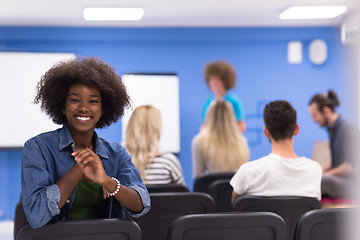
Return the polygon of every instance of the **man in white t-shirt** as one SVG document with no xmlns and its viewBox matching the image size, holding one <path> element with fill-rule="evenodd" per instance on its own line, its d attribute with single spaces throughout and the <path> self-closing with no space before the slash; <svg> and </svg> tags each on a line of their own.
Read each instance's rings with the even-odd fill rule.
<svg viewBox="0 0 360 240">
<path fill-rule="evenodd" d="M 320 166 L 317 162 L 307 158 L 296 155 L 293 145 L 293 137 L 298 134 L 299 130 L 296 119 L 296 110 L 286 101 L 274 101 L 265 106 L 263 114 L 265 124 L 264 131 L 265 136 L 268 138 L 272 145 L 272 152 L 268 155 L 257 160 L 246 163 L 241 166 L 230 181 L 230 185 L 233 187 L 232 202 L 240 195 L 247 194 L 261 196 L 292 196 L 315 197 L 321 199 L 320 185 L 321 185 L 322 170 Z"/>
</svg>

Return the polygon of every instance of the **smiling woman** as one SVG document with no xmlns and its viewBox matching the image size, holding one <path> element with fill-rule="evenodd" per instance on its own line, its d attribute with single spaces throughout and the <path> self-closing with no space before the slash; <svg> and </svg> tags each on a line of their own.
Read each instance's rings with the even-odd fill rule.
<svg viewBox="0 0 360 240">
<path fill-rule="evenodd" d="M 146 213 L 150 207 L 149 195 L 141 179 L 138 171 L 134 166 L 126 150 L 118 143 L 110 143 L 98 137 L 94 128 L 101 128 L 117 121 L 129 104 L 129 98 L 121 79 L 110 66 L 96 58 L 83 58 L 60 63 L 54 66 L 43 75 L 39 83 L 35 103 L 41 103 L 41 107 L 52 119 L 54 123 L 64 125 L 60 129 L 35 136 L 26 142 L 23 149 L 22 172 L 22 195 L 24 210 L 31 227 L 35 228 L 43 226 L 51 220 L 56 221 L 63 219 L 82 219 L 112 217 L 124 218 L 124 207 L 131 216 L 137 217 Z"/>
<path fill-rule="evenodd" d="M 77 132 L 76 136 L 77 135 L 81 135 L 81 133 L 85 133 L 91 135 L 89 136 L 91 139 L 95 126 L 103 114 L 102 108 L 101 95 L 98 89 L 86 85 L 81 83 L 71 85 L 66 98 L 65 105 L 62 111 L 66 117 L 69 130 L 74 133 Z"/>
</svg>

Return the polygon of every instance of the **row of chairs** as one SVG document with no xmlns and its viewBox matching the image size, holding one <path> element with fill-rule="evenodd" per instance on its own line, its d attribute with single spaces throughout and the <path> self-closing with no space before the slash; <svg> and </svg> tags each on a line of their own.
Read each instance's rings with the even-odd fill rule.
<svg viewBox="0 0 360 240">
<path fill-rule="evenodd" d="M 202 175 L 196 178 L 194 182 L 193 191 L 198 192 L 208 193 L 214 199 L 216 206 L 216 212 L 228 212 L 232 211 L 231 202 L 232 186 L 228 183 L 234 174 L 234 172 L 223 172 L 221 173 L 210 173 Z M 147 185 L 147 188 L 150 193 L 171 192 L 188 192 L 190 191 L 188 187 L 184 185 L 178 184 L 161 184 L 157 185 Z"/>
<path fill-rule="evenodd" d="M 348 217 L 354 213 L 354 209 L 316 209 L 305 213 L 299 220 L 296 226 L 294 238 L 287 238 L 286 233 L 286 226 L 284 220 L 278 215 L 270 212 L 234 213 L 224 213 L 208 214 L 188 215 L 177 218 L 169 227 L 167 240 L 195 240 L 199 239 L 216 240 L 220 239 L 235 240 L 305 240 L 333 240 L 358 239 L 358 236 L 347 236 L 344 230 L 345 225 L 351 224 L 351 219 Z"/>
<path fill-rule="evenodd" d="M 292 239 L 295 229 L 296 223 L 303 213 L 311 210 L 320 208 L 320 202 L 314 198 L 284 197 L 266 197 L 242 196 L 236 200 L 233 206 L 230 203 L 232 189 L 228 182 L 234 173 L 220 173 L 218 174 L 211 174 L 205 175 L 195 180 L 194 190 L 199 192 L 190 193 L 188 187 L 181 185 L 148 185 L 147 187 L 150 193 L 152 203 L 152 207 L 149 213 L 138 219 L 133 219 L 141 228 L 144 240 L 161 239 L 166 239 L 167 235 L 167 230 L 173 220 L 180 216 L 195 214 L 198 215 L 219 212 L 241 211 L 260 212 L 272 212 L 278 214 L 285 222 L 285 239 Z M 15 223 L 14 233 L 18 231 L 21 225 Z M 210 195 L 206 194 L 207 191 Z"/>
<path fill-rule="evenodd" d="M 40 228 L 33 229 L 27 224 L 21 228 L 14 238 L 16 240 L 92 240 L 142 240 L 142 235 L 140 227 L 134 221 L 119 219 L 92 219 L 90 220 L 72 220 L 62 221 L 55 223 L 50 223 Z"/>
<path fill-rule="evenodd" d="M 296 226 L 294 238 L 286 238 L 286 226 L 284 220 L 279 215 L 269 212 L 245 212 L 223 213 L 189 214 L 181 216 L 177 216 L 169 222 L 164 236 L 158 236 L 154 235 L 151 239 L 183 240 L 196 240 L 200 239 L 215 240 L 222 239 L 233 240 L 288 240 L 292 239 L 297 240 L 336 240 L 345 239 L 339 226 L 345 225 L 351 222 L 349 215 L 355 210 L 351 209 L 317 209 L 305 213 L 299 220 Z M 141 225 L 132 220 L 112 219 L 93 219 L 91 220 L 70 220 L 49 224 L 37 229 L 31 229 L 28 224 L 20 228 L 15 237 L 16 240 L 61 240 L 65 239 L 70 240 L 140 240 L 149 238 Z M 154 232 L 159 229 L 153 229 Z"/>
<path fill-rule="evenodd" d="M 209 194 L 197 192 L 174 192 L 172 193 L 150 193 L 152 205 L 151 210 L 145 215 L 139 218 L 131 219 L 137 222 L 142 230 L 144 240 L 161 239 L 166 239 L 167 230 L 171 222 L 176 218 L 183 215 L 198 214 L 217 213 L 214 199 Z M 320 204 L 319 200 L 315 198 L 286 196 L 270 197 L 264 197 L 246 195 L 238 197 L 232 206 L 232 212 L 226 212 L 229 214 L 236 212 L 272 212 L 279 215 L 285 222 L 286 228 L 286 239 L 292 239 L 297 221 L 304 213 L 314 209 L 320 209 Z"/>
</svg>

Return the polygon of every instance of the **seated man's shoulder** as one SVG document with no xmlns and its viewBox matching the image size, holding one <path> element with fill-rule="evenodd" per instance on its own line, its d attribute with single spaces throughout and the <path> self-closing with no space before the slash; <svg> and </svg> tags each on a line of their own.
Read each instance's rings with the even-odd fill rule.
<svg viewBox="0 0 360 240">
<path fill-rule="evenodd" d="M 318 166 L 320 167 L 320 164 L 315 160 L 305 157 L 300 157 L 300 159 L 301 159 L 307 163 L 311 165 Z"/>
<path fill-rule="evenodd" d="M 303 161 L 302 164 L 306 169 L 309 169 L 306 171 L 314 173 L 316 172 L 320 174 L 321 176 L 322 174 L 322 168 L 320 164 L 316 161 L 309 158 L 303 157 L 299 158 Z"/>
<path fill-rule="evenodd" d="M 247 162 L 241 165 L 240 168 L 242 168 L 243 170 L 247 170 L 254 169 L 252 170 L 263 169 L 261 170 L 265 169 L 264 166 L 268 164 L 268 156 L 265 156 L 258 159 Z"/>
</svg>

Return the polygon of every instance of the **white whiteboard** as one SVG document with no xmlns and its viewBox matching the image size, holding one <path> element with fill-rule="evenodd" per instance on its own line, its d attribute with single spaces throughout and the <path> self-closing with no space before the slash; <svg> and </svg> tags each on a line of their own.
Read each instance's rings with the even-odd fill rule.
<svg viewBox="0 0 360 240">
<path fill-rule="evenodd" d="M 180 153 L 180 130 L 179 107 L 179 80 L 177 76 L 173 74 L 165 75 L 161 75 L 129 74 L 124 74 L 123 81 L 128 91 L 128 93 L 132 101 L 132 109 L 129 109 L 122 118 L 122 139 L 126 140 L 126 127 L 133 111 L 137 107 L 143 105 L 152 105 L 160 110 L 163 125 L 162 134 L 160 141 L 160 151 L 165 152 Z"/>
<path fill-rule="evenodd" d="M 0 52 L 0 88 L 2 92 L 0 96 L 0 107 L 2 116 L 0 122 L 0 148 L 21 148 L 26 140 L 41 133 L 59 128 L 59 125 L 55 125 L 49 117 L 40 110 L 40 104 L 32 104 L 36 93 L 36 87 L 42 75 L 55 64 L 64 60 L 75 58 L 75 54 L 63 53 L 37 53 L 15 52 Z"/>
</svg>

